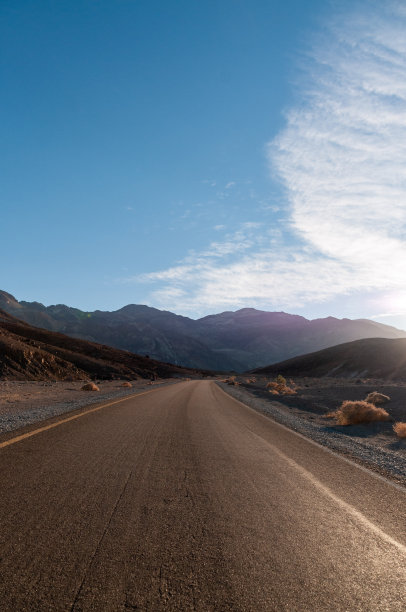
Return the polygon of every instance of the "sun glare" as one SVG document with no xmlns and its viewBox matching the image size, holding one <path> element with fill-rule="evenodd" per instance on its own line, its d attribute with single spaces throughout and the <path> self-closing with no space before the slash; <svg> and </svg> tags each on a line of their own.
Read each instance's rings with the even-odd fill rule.
<svg viewBox="0 0 406 612">
<path fill-rule="evenodd" d="M 406 318 L 406 292 L 398 292 L 390 295 L 387 299 L 387 305 L 393 314 L 405 316 Z"/>
</svg>

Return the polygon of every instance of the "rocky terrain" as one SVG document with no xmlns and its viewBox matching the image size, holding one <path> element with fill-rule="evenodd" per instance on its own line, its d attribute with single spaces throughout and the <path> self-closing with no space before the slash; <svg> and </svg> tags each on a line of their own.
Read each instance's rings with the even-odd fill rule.
<svg viewBox="0 0 406 612">
<path fill-rule="evenodd" d="M 248 308 L 233 312 L 224 312 L 195 320 L 172 313 L 141 305 L 128 305 L 114 312 L 102 311 L 86 312 L 63 305 L 45 306 L 37 302 L 17 301 L 12 295 L 0 291 L 0 308 L 32 325 L 86 340 L 149 356 L 157 360 L 193 368 L 241 372 L 345 342 L 366 338 L 397 338 L 406 337 L 406 332 L 369 320 L 338 319 L 331 317 L 313 320 L 281 312 L 266 312 Z"/>
<path fill-rule="evenodd" d="M 271 375 L 281 374 L 285 376 L 332 377 L 350 378 L 375 378 L 389 380 L 406 380 L 406 338 L 392 339 L 375 338 L 354 341 L 290 359 L 255 370 L 256 373 Z"/>
<path fill-rule="evenodd" d="M 103 345 L 69 337 L 60 333 L 49 331 L 29 325 L 0 310 L 0 380 L 85 380 L 98 378 L 103 379 L 128 379 L 193 376 L 196 372 Z"/>
</svg>

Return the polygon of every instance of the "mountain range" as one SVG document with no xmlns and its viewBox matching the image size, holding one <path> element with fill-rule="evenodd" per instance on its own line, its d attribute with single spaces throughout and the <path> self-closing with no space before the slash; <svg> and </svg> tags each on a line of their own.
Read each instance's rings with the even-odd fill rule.
<svg viewBox="0 0 406 612">
<path fill-rule="evenodd" d="M 86 380 L 90 378 L 113 379 L 130 379 L 164 377 L 184 377 L 203 373 L 184 369 L 107 346 L 69 337 L 60 333 L 46 330 L 32 326 L 17 319 L 0 309 L 0 379 L 13 380 Z"/>
<path fill-rule="evenodd" d="M 240 372 L 266 366 L 286 359 L 346 342 L 366 338 L 406 338 L 406 332 L 380 323 L 365 319 L 339 319 L 332 317 L 309 320 L 301 316 L 278 312 L 269 312 L 246 308 L 236 311 L 210 315 L 196 320 L 147 306 L 131 304 L 112 312 L 99 310 L 88 312 L 64 305 L 45 306 L 37 302 L 19 301 L 4 291 L 0 291 L 0 309 L 32 325 L 92 342 L 96 342 L 150 357 L 157 360 L 192 368 Z"/>
</svg>

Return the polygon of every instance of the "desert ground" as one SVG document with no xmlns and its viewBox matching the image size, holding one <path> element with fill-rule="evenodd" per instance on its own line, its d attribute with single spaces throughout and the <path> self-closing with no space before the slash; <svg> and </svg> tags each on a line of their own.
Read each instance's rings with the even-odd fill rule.
<svg viewBox="0 0 406 612">
<path fill-rule="evenodd" d="M 320 416 L 324 418 L 327 413 L 337 409 L 344 400 L 364 400 L 369 393 L 376 391 L 390 397 L 390 401 L 384 405 L 394 420 L 406 420 L 406 382 L 393 382 L 389 383 L 379 379 L 370 379 L 353 381 L 337 378 L 312 378 L 308 377 L 291 379 L 287 381 L 288 386 L 291 380 L 296 393 L 292 395 L 285 395 L 272 396 L 266 388 L 266 384 L 275 379 L 271 377 L 247 376 L 236 376 L 236 381 L 244 388 L 263 397 L 270 397 L 288 407 L 297 409 L 303 418 L 315 419 Z"/>
<path fill-rule="evenodd" d="M 252 408 L 297 431 L 323 445 L 358 462 L 400 483 L 406 484 L 406 439 L 399 439 L 393 430 L 394 423 L 406 420 L 406 382 L 389 383 L 381 380 L 361 379 L 354 381 L 329 378 L 297 378 L 288 382 L 295 391 L 295 395 L 272 395 L 266 385 L 274 379 L 268 376 L 237 375 L 230 377 L 217 377 L 218 381 L 224 390 Z M 96 381 L 99 388 L 97 392 L 81 390 L 85 381 L 61 382 L 0 381 L 0 433 L 6 433 L 68 412 L 84 409 L 88 406 L 148 390 L 154 387 L 177 383 L 180 379 L 159 379 L 152 383 L 146 380 L 131 380 L 131 387 L 124 386 L 129 381 Z M 377 391 L 391 397 L 384 407 L 390 418 L 384 422 L 345 426 L 337 425 L 334 419 L 325 416 L 336 409 L 346 400 L 363 400 L 371 391 Z"/>
<path fill-rule="evenodd" d="M 0 381 L 0 433 L 10 431 L 52 417 L 84 407 L 90 404 L 101 402 L 148 390 L 154 387 L 179 381 L 176 379 L 159 379 L 153 382 L 138 379 L 133 381 L 116 380 L 112 381 L 95 381 L 100 391 L 86 391 L 81 389 L 86 381 L 76 381 L 68 382 L 64 381 L 52 382 L 14 381 Z M 131 387 L 126 386 L 130 383 Z"/>
<path fill-rule="evenodd" d="M 297 378 L 286 383 L 295 389 L 295 395 L 274 395 L 266 388 L 267 384 L 275 379 L 268 376 L 244 376 L 227 377 L 221 385 L 226 391 L 242 402 L 323 445 L 401 484 L 406 485 L 406 439 L 400 439 L 393 430 L 393 425 L 397 422 L 406 422 L 406 382 L 389 383 L 378 379 L 349 380 L 328 378 Z M 364 400 L 373 390 L 388 396 L 390 400 L 383 406 L 389 414 L 388 421 L 345 426 L 337 425 L 334 418 L 328 418 L 327 414 L 338 409 L 344 400 Z"/>
</svg>

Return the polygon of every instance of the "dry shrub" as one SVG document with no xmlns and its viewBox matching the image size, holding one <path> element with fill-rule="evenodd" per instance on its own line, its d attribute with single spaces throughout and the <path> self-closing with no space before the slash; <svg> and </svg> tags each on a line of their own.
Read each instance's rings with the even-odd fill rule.
<svg viewBox="0 0 406 612">
<path fill-rule="evenodd" d="M 121 386 L 124 387 L 128 388 L 132 388 L 132 384 L 129 382 L 123 382 Z"/>
<path fill-rule="evenodd" d="M 364 401 L 347 401 L 349 400 L 343 402 L 339 409 L 336 411 L 328 413 L 326 416 L 335 418 L 338 425 L 353 425 L 378 421 L 387 421 L 390 415 L 382 408 L 377 408 L 374 404 Z"/>
<path fill-rule="evenodd" d="M 396 434 L 399 438 L 406 438 L 406 423 L 404 422 L 398 422 L 393 425 L 393 429 Z"/>
<path fill-rule="evenodd" d="M 252 384 L 256 382 L 256 378 L 249 378 L 245 379 L 246 384 Z"/>
<path fill-rule="evenodd" d="M 297 393 L 294 388 L 287 385 L 285 379 L 283 379 L 285 382 L 280 382 L 279 379 L 284 377 L 277 376 L 279 377 L 274 381 L 268 382 L 266 386 L 270 393 L 277 395 L 293 395 Z"/>
<path fill-rule="evenodd" d="M 88 391 L 100 391 L 99 387 L 94 383 L 92 382 L 91 382 L 84 384 L 81 388 L 81 390 Z"/>
<path fill-rule="evenodd" d="M 267 383 L 266 388 L 270 390 L 271 391 L 276 391 L 278 394 L 279 392 L 280 385 L 277 382 L 273 381 Z"/>
<path fill-rule="evenodd" d="M 373 404 L 376 405 L 384 403 L 390 400 L 390 397 L 376 391 L 372 391 L 374 392 L 369 393 L 367 397 L 366 396 L 365 401 Z"/>
</svg>

